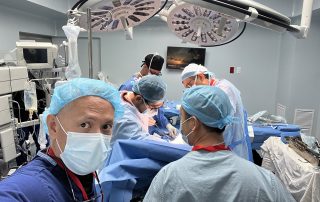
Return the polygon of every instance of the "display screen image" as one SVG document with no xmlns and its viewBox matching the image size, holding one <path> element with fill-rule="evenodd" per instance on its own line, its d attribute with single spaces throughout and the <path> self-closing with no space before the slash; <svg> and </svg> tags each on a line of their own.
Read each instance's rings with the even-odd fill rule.
<svg viewBox="0 0 320 202">
<path fill-rule="evenodd" d="M 200 64 L 204 66 L 205 60 L 205 55 L 206 49 L 204 48 L 197 48 L 179 47 L 168 47 L 167 50 L 167 68 L 170 69 L 184 69 L 188 64 L 193 63 Z"/>
<path fill-rule="evenodd" d="M 41 49 L 27 48 L 23 48 L 23 55 L 25 60 L 27 64 L 34 63 L 48 63 L 47 50 L 48 49 Z"/>
</svg>

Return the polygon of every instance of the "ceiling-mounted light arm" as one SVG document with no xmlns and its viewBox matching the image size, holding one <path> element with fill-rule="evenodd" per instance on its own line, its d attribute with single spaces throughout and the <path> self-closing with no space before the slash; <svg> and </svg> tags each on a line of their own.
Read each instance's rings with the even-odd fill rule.
<svg viewBox="0 0 320 202">
<path fill-rule="evenodd" d="M 255 2 L 251 1 L 241 0 L 234 1 L 224 0 L 182 0 L 188 3 L 200 6 L 209 9 L 217 11 L 241 20 L 253 23 L 260 26 L 278 31 L 282 31 L 286 30 L 295 33 L 299 33 L 300 29 L 295 26 L 291 26 L 290 23 L 283 19 L 283 15 L 276 12 L 275 11 Z M 249 16 L 254 16 L 258 10 L 258 16 L 251 21 L 245 18 Z M 258 6 L 258 8 L 253 6 L 252 5 Z M 270 26 L 271 23 L 275 26 Z M 311 0 L 304 0 L 309 1 Z"/>
<path fill-rule="evenodd" d="M 304 0 L 303 3 L 301 18 L 300 26 L 296 25 L 291 25 L 294 27 L 300 30 L 299 31 L 299 32 L 293 34 L 298 38 L 306 38 L 309 30 L 311 20 L 312 12 L 313 0 Z"/>
<path fill-rule="evenodd" d="M 76 2 L 72 8 L 72 10 L 78 10 L 78 8 L 82 6 L 82 5 L 88 1 L 89 0 L 78 0 L 80 1 Z"/>
<path fill-rule="evenodd" d="M 120 16 L 120 20 L 125 31 L 125 35 L 127 40 L 132 40 L 133 38 L 133 29 L 132 27 L 128 27 L 128 25 L 126 19 L 127 18 L 121 17 Z"/>
<path fill-rule="evenodd" d="M 182 2 L 179 0 L 173 0 L 171 5 L 169 6 L 171 7 L 161 9 L 157 15 L 155 16 L 158 17 L 165 22 L 167 22 L 167 17 L 168 17 L 170 12 L 177 6 Z"/>
<path fill-rule="evenodd" d="M 243 19 L 247 22 L 253 21 L 253 20 L 257 19 L 258 15 L 259 15 L 258 11 L 254 8 L 253 7 L 249 7 L 249 9 L 248 9 L 251 13 L 250 17 L 249 15 L 244 16 L 246 17 Z"/>
</svg>

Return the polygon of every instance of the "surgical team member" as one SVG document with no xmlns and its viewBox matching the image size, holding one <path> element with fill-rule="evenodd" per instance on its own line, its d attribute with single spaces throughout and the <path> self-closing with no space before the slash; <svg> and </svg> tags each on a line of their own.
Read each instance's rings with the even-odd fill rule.
<svg viewBox="0 0 320 202">
<path fill-rule="evenodd" d="M 182 84 L 187 88 L 196 85 L 203 85 L 216 86 L 223 90 L 228 96 L 230 100 L 232 107 L 232 114 L 237 120 L 225 129 L 224 138 L 225 142 L 231 149 L 234 152 L 242 158 L 252 160 L 252 153 L 250 139 L 245 130 L 246 125 L 245 122 L 244 109 L 241 97 L 240 92 L 232 83 L 225 79 L 220 80 L 214 77 L 214 74 L 208 71 L 206 67 L 192 63 L 187 66 L 183 71 L 181 75 Z"/>
<path fill-rule="evenodd" d="M 148 54 L 145 58 L 142 65 L 142 69 L 137 73 L 133 75 L 130 79 L 120 86 L 119 90 L 121 91 L 125 90 L 128 91 L 132 91 L 132 88 L 135 82 L 142 78 L 143 76 L 150 75 L 154 75 L 161 76 L 161 72 L 164 61 L 163 57 L 157 54 Z M 169 123 L 168 119 L 164 116 L 164 114 L 163 107 L 159 107 L 158 114 L 153 117 L 153 122 L 150 126 L 149 129 L 149 133 L 152 134 L 156 131 L 158 131 L 157 128 L 166 128 L 168 131 L 170 136 L 175 137 L 177 134 L 177 129 Z"/>
<path fill-rule="evenodd" d="M 192 151 L 177 161 L 173 162 L 162 168 L 153 180 L 143 201 L 162 202 L 170 201 L 175 202 L 189 202 L 193 201 L 197 202 L 222 201 L 270 201 L 275 202 L 294 201 L 293 197 L 289 193 L 274 174 L 234 154 L 224 143 L 223 132 L 226 126 L 234 120 L 231 116 L 232 107 L 228 97 L 220 88 L 208 86 L 197 86 L 186 90 L 183 95 L 182 102 L 182 106 L 180 110 L 181 116 L 181 131 L 186 142 L 193 146 Z"/>
<path fill-rule="evenodd" d="M 122 91 L 121 96 L 122 100 L 122 104 L 124 108 L 124 114 L 122 118 L 114 122 L 113 135 L 111 141 L 112 146 L 114 142 L 119 139 L 146 139 L 149 135 L 148 130 L 148 126 L 149 118 L 153 116 L 157 111 L 159 107 L 163 105 L 163 102 L 166 90 L 166 85 L 163 80 L 159 77 L 154 75 L 143 76 L 139 81 L 136 81 L 132 89 L 134 91 Z"/>
<path fill-rule="evenodd" d="M 39 151 L 35 158 L 26 165 L 20 168 L 11 176 L 0 182 L 0 201 L 28 201 L 32 202 L 39 201 L 55 201 L 59 202 L 68 201 L 73 201 L 102 200 L 102 192 L 95 191 L 94 180 L 97 176 L 94 172 L 100 168 L 107 157 L 108 150 L 110 150 L 110 143 L 113 121 L 119 118 L 123 113 L 119 93 L 116 89 L 102 81 L 82 78 L 77 78 L 57 87 L 54 91 L 49 108 L 45 111 L 43 120 L 46 130 L 49 135 L 51 144 L 46 150 Z"/>
</svg>

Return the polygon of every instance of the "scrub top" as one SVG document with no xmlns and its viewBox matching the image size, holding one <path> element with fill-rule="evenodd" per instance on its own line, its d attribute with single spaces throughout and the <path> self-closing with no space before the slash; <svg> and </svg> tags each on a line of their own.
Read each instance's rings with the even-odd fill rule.
<svg viewBox="0 0 320 202">
<path fill-rule="evenodd" d="M 180 159 L 169 164 L 162 168 L 154 178 L 144 199 L 145 202 L 165 202 L 169 201 L 178 202 L 199 202 L 224 201 L 222 202 L 245 201 L 252 202 L 254 201 L 291 202 L 295 201 L 291 194 L 284 187 L 280 181 L 273 173 L 250 162 L 240 157 L 229 151 L 208 152 L 200 150 L 198 151 L 192 151 Z"/>
<path fill-rule="evenodd" d="M 24 201 L 25 202 L 36 202 L 53 201 L 55 202 L 74 201 L 70 186 L 65 170 L 60 167 L 53 159 L 42 151 L 39 151 L 36 157 L 26 165 L 20 168 L 12 175 L 5 179 L 0 182 L 0 201 L 3 202 Z M 80 190 L 71 179 L 70 182 L 73 189 L 76 200 L 83 201 L 84 199 Z M 89 199 L 95 196 L 95 192 L 94 183 L 92 183 L 91 193 L 87 195 Z"/>
</svg>

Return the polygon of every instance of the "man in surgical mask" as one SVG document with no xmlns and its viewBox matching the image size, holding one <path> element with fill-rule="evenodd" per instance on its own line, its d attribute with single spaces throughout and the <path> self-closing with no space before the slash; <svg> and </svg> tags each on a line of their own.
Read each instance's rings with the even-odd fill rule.
<svg viewBox="0 0 320 202">
<path fill-rule="evenodd" d="M 119 88 L 120 91 L 124 91 L 124 90 L 128 91 L 132 91 L 132 88 L 135 82 L 136 81 L 140 79 L 144 76 L 148 75 L 152 75 L 161 76 L 161 72 L 164 61 L 164 58 L 161 56 L 157 54 L 149 54 L 145 56 L 144 61 L 142 61 L 141 70 L 133 75 L 129 80 L 122 84 Z"/>
<path fill-rule="evenodd" d="M 157 111 L 160 106 L 162 106 L 166 90 L 166 85 L 163 80 L 159 77 L 154 75 L 149 75 L 143 77 L 133 85 L 132 91 L 122 91 L 121 96 L 124 109 L 124 114 L 122 118 L 114 122 L 113 135 L 111 141 L 112 145 L 117 139 L 144 139 L 149 137 L 148 129 L 149 118 L 153 116 Z"/>
<path fill-rule="evenodd" d="M 50 146 L 44 150 L 38 152 L 37 156 L 29 163 L 16 171 L 14 175 L 0 182 L 0 201 L 90 201 L 101 200 L 103 196 L 101 189 L 96 191 L 94 187 L 94 179 L 98 180 L 96 170 L 100 169 L 107 157 L 110 146 L 110 141 L 112 134 L 113 122 L 121 117 L 123 113 L 123 109 L 120 103 L 120 99 L 119 92 L 111 86 L 101 81 L 82 78 L 77 78 L 57 87 L 54 91 L 49 108 L 43 113 L 43 122 L 50 139 Z"/>
<path fill-rule="evenodd" d="M 228 96 L 230 100 L 232 108 L 232 115 L 238 120 L 227 127 L 224 133 L 224 138 L 225 142 L 231 149 L 235 153 L 239 156 L 243 158 L 248 160 L 252 160 L 252 154 L 250 138 L 246 133 L 245 112 L 240 92 L 231 82 L 225 79 L 217 79 L 213 73 L 209 71 L 206 67 L 192 63 L 186 66 L 181 74 L 181 79 L 182 83 L 185 88 L 189 88 L 193 86 L 204 85 L 214 86 L 218 87 L 224 91 Z"/>
<path fill-rule="evenodd" d="M 176 202 L 229 201 L 244 201 L 248 202 L 255 201 L 290 202 L 295 201 L 288 191 L 274 174 L 234 154 L 224 142 L 223 133 L 227 125 L 231 124 L 234 120 L 231 114 L 232 108 L 228 96 L 219 87 L 203 86 L 196 86 L 186 90 L 183 95 L 180 112 L 181 116 L 181 131 L 184 138 L 187 143 L 192 146 L 192 151 L 187 154 L 182 158 L 167 165 L 160 170 L 154 178 L 144 199 L 145 202 L 165 202 L 169 201 Z"/>
<path fill-rule="evenodd" d="M 133 75 L 130 79 L 121 85 L 119 89 L 121 91 L 132 91 L 132 90 L 134 83 L 143 77 L 147 75 L 152 75 L 161 76 L 161 72 L 164 61 L 164 58 L 156 53 L 154 54 L 149 54 L 145 56 L 142 66 L 141 70 Z M 171 137 L 175 137 L 177 134 L 177 129 L 169 123 L 168 119 L 164 116 L 164 114 L 163 107 L 160 107 L 157 113 L 157 114 L 149 119 L 149 133 L 152 134 L 157 131 L 160 131 L 156 129 L 162 128 L 168 130 L 169 134 Z"/>
</svg>

